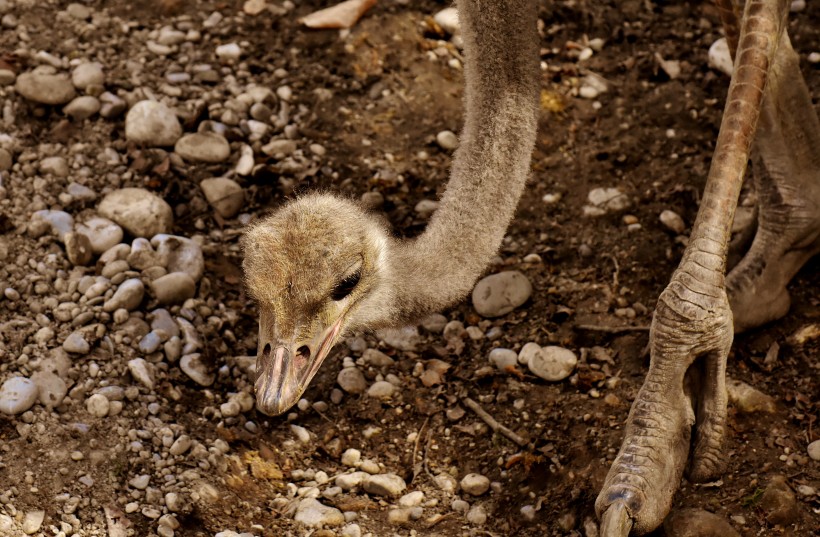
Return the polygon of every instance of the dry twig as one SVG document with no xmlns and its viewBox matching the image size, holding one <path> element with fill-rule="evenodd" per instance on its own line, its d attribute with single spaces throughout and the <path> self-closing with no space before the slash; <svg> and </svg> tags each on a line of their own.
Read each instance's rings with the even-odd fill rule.
<svg viewBox="0 0 820 537">
<path fill-rule="evenodd" d="M 475 401 L 468 397 L 463 397 L 462 401 L 466 407 L 470 409 L 476 414 L 494 431 L 506 437 L 521 447 L 525 446 L 529 443 L 528 441 L 500 423 L 489 414 Z"/>
</svg>

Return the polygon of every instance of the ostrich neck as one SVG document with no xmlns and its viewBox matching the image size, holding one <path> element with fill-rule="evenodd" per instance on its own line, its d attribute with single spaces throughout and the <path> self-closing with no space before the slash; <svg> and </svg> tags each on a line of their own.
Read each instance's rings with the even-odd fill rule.
<svg viewBox="0 0 820 537">
<path fill-rule="evenodd" d="M 424 233 L 414 240 L 394 243 L 392 248 L 391 279 L 394 301 L 391 316 L 394 325 L 442 309 L 464 298 L 497 251 L 515 211 L 529 174 L 530 162 L 537 126 L 539 73 L 535 2 L 531 0 L 488 1 L 484 0 L 459 0 L 458 5 L 464 39 L 465 59 L 465 122 L 459 147 L 454 156 L 450 180 L 437 210 Z"/>
</svg>

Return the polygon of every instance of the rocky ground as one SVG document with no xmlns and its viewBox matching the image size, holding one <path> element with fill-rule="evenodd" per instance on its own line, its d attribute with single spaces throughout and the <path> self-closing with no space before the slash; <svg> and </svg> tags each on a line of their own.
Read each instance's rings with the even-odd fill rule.
<svg viewBox="0 0 820 537">
<path fill-rule="evenodd" d="M 599 535 L 592 504 L 621 438 L 621 428 L 646 369 L 647 330 L 655 299 L 677 263 L 698 206 L 728 80 L 706 53 L 720 35 L 718 17 L 709 3 L 553 1 L 542 5 L 542 114 L 530 188 L 484 286 L 511 286 L 511 304 L 471 300 L 404 330 L 355 336 L 335 350 L 298 406 L 283 418 L 269 418 L 254 410 L 255 309 L 242 288 L 240 236 L 245 225 L 301 190 L 328 189 L 360 199 L 407 237 L 421 233 L 444 185 L 460 122 L 461 42 L 445 1 L 382 1 L 351 31 L 312 31 L 296 22 L 326 2 L 128 0 L 70 2 L 0 0 L 0 261 L 0 536 L 184 536 Z M 792 311 L 785 319 L 737 339 L 730 363 L 730 434 L 727 471 L 720 481 L 697 485 L 684 481 L 662 535 L 813 535 L 820 530 L 820 445 L 817 422 L 820 387 L 820 282 L 815 259 L 794 279 Z M 797 0 L 790 31 L 811 87 L 820 88 L 820 12 Z M 748 226 L 755 193 L 747 187 L 735 227 Z"/>
</svg>

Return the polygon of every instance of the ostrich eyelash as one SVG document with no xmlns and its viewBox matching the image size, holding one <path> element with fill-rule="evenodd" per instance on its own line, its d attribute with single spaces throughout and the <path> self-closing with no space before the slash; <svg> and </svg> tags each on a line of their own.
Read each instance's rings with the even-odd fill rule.
<svg viewBox="0 0 820 537">
<path fill-rule="evenodd" d="M 332 300 L 337 301 L 344 299 L 350 294 L 359 282 L 361 275 L 360 271 L 357 271 L 346 277 L 336 285 L 330 295 Z"/>
</svg>

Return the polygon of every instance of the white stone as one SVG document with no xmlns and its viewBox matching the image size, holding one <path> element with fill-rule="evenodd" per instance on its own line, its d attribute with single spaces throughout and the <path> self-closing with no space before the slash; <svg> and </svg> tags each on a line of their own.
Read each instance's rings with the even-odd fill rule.
<svg viewBox="0 0 820 537">
<path fill-rule="evenodd" d="M 505 315 L 526 302 L 532 294 L 532 285 L 526 276 L 518 271 L 506 271 L 485 277 L 477 283 L 472 293 L 472 303 L 477 312 L 484 317 L 496 317 Z"/>
<path fill-rule="evenodd" d="M 294 520 L 309 527 L 332 526 L 339 526 L 345 523 L 345 518 L 341 511 L 335 508 L 326 506 L 314 498 L 305 498 L 300 501 L 296 509 Z"/>
<path fill-rule="evenodd" d="M 733 72 L 733 61 L 729 49 L 728 44 L 725 37 L 721 37 L 710 46 L 707 56 L 709 67 L 713 68 L 729 76 L 731 76 Z"/>
<path fill-rule="evenodd" d="M 808 454 L 810 458 L 816 461 L 820 461 L 820 440 L 816 440 L 808 445 L 807 450 Z"/>
<path fill-rule="evenodd" d="M 680 215 L 673 211 L 669 210 L 663 210 L 659 217 L 661 223 L 670 230 L 678 234 L 684 233 L 686 226 Z"/>
<path fill-rule="evenodd" d="M 341 459 L 341 463 L 346 466 L 354 467 L 360 462 L 361 458 L 361 452 L 358 450 L 353 448 L 349 448 L 342 454 Z"/>
<path fill-rule="evenodd" d="M 200 280 L 204 272 L 204 257 L 201 247 L 197 242 L 186 237 L 164 234 L 158 234 L 151 239 L 151 243 L 162 258 L 166 260 L 166 267 L 169 272 L 183 272 L 187 274 L 196 282 Z"/>
<path fill-rule="evenodd" d="M 490 480 L 485 476 L 475 473 L 470 473 L 463 477 L 460 484 L 463 491 L 468 494 L 475 496 L 480 496 L 484 494 L 489 490 L 490 484 Z"/>
<path fill-rule="evenodd" d="M 433 20 L 446 32 L 451 35 L 455 34 L 459 31 L 460 27 L 457 8 L 453 7 L 449 7 L 439 11 L 434 15 Z"/>
<path fill-rule="evenodd" d="M 0 412 L 11 415 L 19 414 L 31 408 L 37 400 L 39 395 L 37 385 L 31 380 L 24 377 L 17 376 L 12 377 L 5 381 L 0 389 Z"/>
<path fill-rule="evenodd" d="M 148 362 L 141 358 L 129 360 L 128 365 L 129 371 L 134 379 L 150 390 L 153 390 L 154 386 L 154 379 L 153 374 Z"/>
<path fill-rule="evenodd" d="M 61 242 L 64 240 L 65 235 L 73 230 L 74 221 L 72 216 L 64 211 L 52 210 L 38 210 L 32 216 L 32 222 L 41 221 L 47 223 L 52 234 L 56 236 Z"/>
<path fill-rule="evenodd" d="M 67 392 L 67 386 L 64 380 L 56 374 L 50 371 L 37 371 L 31 375 L 31 380 L 36 384 L 39 396 L 39 402 L 45 407 L 50 409 L 61 404 Z"/>
<path fill-rule="evenodd" d="M 392 348 L 403 351 L 408 351 L 412 352 L 416 350 L 421 340 L 417 327 L 413 326 L 407 326 L 399 329 L 386 329 L 378 330 L 376 335 L 385 343 Z"/>
<path fill-rule="evenodd" d="M 112 312 L 121 308 L 130 311 L 132 311 L 140 305 L 144 296 L 144 285 L 140 279 L 136 278 L 131 278 L 120 284 L 114 295 L 103 304 L 103 310 L 107 312 Z"/>
<path fill-rule="evenodd" d="M 95 97 L 86 95 L 75 98 L 62 109 L 65 114 L 73 119 L 80 121 L 87 119 L 99 112 L 101 108 L 101 102 Z"/>
<path fill-rule="evenodd" d="M 600 215 L 609 212 L 614 212 L 623 210 L 629 207 L 631 203 L 627 195 L 617 188 L 595 188 L 589 192 L 588 199 L 590 206 L 601 211 Z"/>
<path fill-rule="evenodd" d="M 180 360 L 180 367 L 184 373 L 198 384 L 205 387 L 211 386 L 215 380 L 215 375 L 209 372 L 208 368 L 201 360 L 201 355 L 197 353 L 184 355 Z"/>
<path fill-rule="evenodd" d="M 186 134 L 177 140 L 174 149 L 175 152 L 186 160 L 195 162 L 218 163 L 225 161 L 230 155 L 230 146 L 227 140 L 222 136 L 218 134 L 209 132 Z"/>
<path fill-rule="evenodd" d="M 136 237 L 152 237 L 158 234 L 170 232 L 173 225 L 173 213 L 169 204 L 159 196 L 147 190 L 140 188 L 125 188 L 109 192 L 102 200 L 98 208 L 100 214 L 120 225 L 127 231 Z"/>
<path fill-rule="evenodd" d="M 76 93 L 73 85 L 68 77 L 64 75 L 58 75 L 38 73 L 23 73 L 18 76 L 16 80 L 15 87 L 16 91 L 25 98 L 38 103 L 48 105 L 62 105 L 67 103 L 75 97 Z"/>
<path fill-rule="evenodd" d="M 510 368 L 516 366 L 518 361 L 518 354 L 514 351 L 510 349 L 500 348 L 496 348 L 491 350 L 488 357 L 489 362 L 497 367 L 501 371 L 506 371 Z"/>
<path fill-rule="evenodd" d="M 39 532 L 45 517 L 45 512 L 42 510 L 34 510 L 26 513 L 22 523 L 22 529 L 25 534 L 30 535 Z"/>
<path fill-rule="evenodd" d="M 420 505 L 424 499 L 424 492 L 420 491 L 414 491 L 409 493 L 408 493 L 401 497 L 398 502 L 399 506 L 404 507 L 415 507 Z"/>
<path fill-rule="evenodd" d="M 486 511 L 483 506 L 479 505 L 475 505 L 470 509 L 466 515 L 466 519 L 470 524 L 477 525 L 482 525 L 486 523 L 487 519 L 487 515 Z"/>
<path fill-rule="evenodd" d="M 439 146 L 446 150 L 453 150 L 457 148 L 459 144 L 459 140 L 457 135 L 453 132 L 449 130 L 445 130 L 439 132 L 436 136 L 436 140 Z"/>
<path fill-rule="evenodd" d="M 550 381 L 559 381 L 568 377 L 572 372 L 577 364 L 577 356 L 571 351 L 562 347 L 552 346 L 548 346 L 541 349 L 530 358 L 527 365 L 531 372 L 544 379 Z"/>
<path fill-rule="evenodd" d="M 78 354 L 87 354 L 90 350 L 90 345 L 80 331 L 74 331 L 66 337 L 62 345 L 63 349 L 69 353 Z"/>
<path fill-rule="evenodd" d="M 345 491 L 349 491 L 361 485 L 365 478 L 369 477 L 370 474 L 362 471 L 357 471 L 352 473 L 342 474 L 336 477 L 335 481 L 335 485 L 341 488 Z"/>
<path fill-rule="evenodd" d="M 93 254 L 100 255 L 115 245 L 121 242 L 124 236 L 123 229 L 114 222 L 106 218 L 96 217 L 92 217 L 85 222 L 77 225 L 76 230 L 89 238 Z"/>
<path fill-rule="evenodd" d="M 400 476 L 393 474 L 380 474 L 376 475 L 369 475 L 364 480 L 362 484 L 363 489 L 367 492 L 374 495 L 381 496 L 393 497 L 397 496 L 406 489 L 406 483 Z"/>
<path fill-rule="evenodd" d="M 379 399 L 388 399 L 392 397 L 396 389 L 394 385 L 386 381 L 375 381 L 367 391 L 367 395 Z"/>
<path fill-rule="evenodd" d="M 353 394 L 362 394 L 367 388 L 367 384 L 363 373 L 356 367 L 346 367 L 340 371 L 337 377 L 337 382 L 339 385 L 345 392 Z"/>
<path fill-rule="evenodd" d="M 216 54 L 221 60 L 228 61 L 234 61 L 238 60 L 241 56 L 242 52 L 241 47 L 236 43 L 230 43 L 221 45 L 216 48 Z"/>
<path fill-rule="evenodd" d="M 154 147 L 161 147 L 172 146 L 182 135 L 182 128 L 174 112 L 164 104 L 156 101 L 144 100 L 135 104 L 127 113 L 125 124 L 125 134 L 127 139 L 134 142 Z"/>
<path fill-rule="evenodd" d="M 97 393 L 90 396 L 86 401 L 86 409 L 92 416 L 100 418 L 107 416 L 110 408 L 110 402 L 105 395 Z"/>
<path fill-rule="evenodd" d="M 217 212 L 224 218 L 233 218 L 243 207 L 245 203 L 244 189 L 236 182 L 226 177 L 205 179 L 200 182 L 200 186 L 206 199 Z"/>
<path fill-rule="evenodd" d="M 181 303 L 195 295 L 196 291 L 196 283 L 190 275 L 184 272 L 171 272 L 152 281 L 150 285 L 153 294 L 160 305 L 171 305 Z"/>
</svg>

